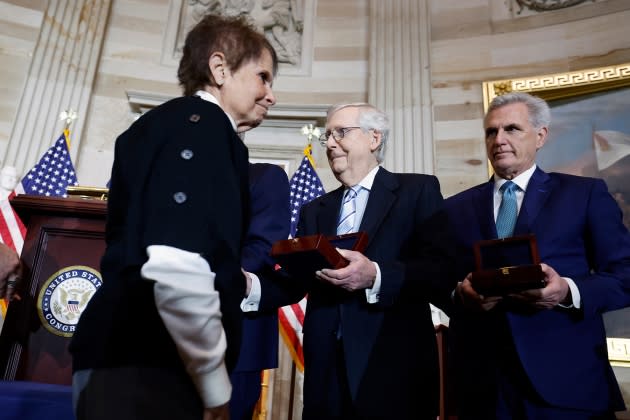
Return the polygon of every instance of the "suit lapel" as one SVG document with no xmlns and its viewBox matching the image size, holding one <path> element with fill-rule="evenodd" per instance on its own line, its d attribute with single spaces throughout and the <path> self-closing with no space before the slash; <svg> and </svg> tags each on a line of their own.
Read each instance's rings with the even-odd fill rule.
<svg viewBox="0 0 630 420">
<path fill-rule="evenodd" d="M 483 238 L 486 239 L 497 238 L 496 225 L 494 219 L 494 202 L 493 198 L 494 186 L 494 182 L 492 178 L 489 182 L 481 185 L 474 190 L 474 194 L 472 198 L 472 204 L 474 207 L 476 215 L 476 220 L 480 221 L 479 229 Z"/>
<path fill-rule="evenodd" d="M 324 196 L 320 203 L 321 209 L 318 213 L 317 218 L 317 227 L 316 232 L 329 236 L 332 235 L 336 235 L 337 223 L 343 195 L 344 187 L 340 186 L 339 188 Z"/>
<path fill-rule="evenodd" d="M 368 235 L 368 247 L 375 235 L 379 227 L 396 199 L 396 195 L 394 192 L 398 187 L 398 181 L 395 175 L 381 167 L 376 174 L 360 226 L 360 231 L 365 231 Z"/>
<path fill-rule="evenodd" d="M 552 189 L 549 175 L 539 168 L 537 168 L 529 181 L 517 220 L 514 232 L 514 236 L 531 232 L 530 226 L 533 226 L 534 221 L 548 198 Z"/>
</svg>

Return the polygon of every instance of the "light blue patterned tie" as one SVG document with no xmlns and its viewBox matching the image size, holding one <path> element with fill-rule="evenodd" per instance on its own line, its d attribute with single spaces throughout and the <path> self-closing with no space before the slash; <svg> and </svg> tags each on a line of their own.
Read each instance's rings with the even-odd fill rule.
<svg viewBox="0 0 630 420">
<path fill-rule="evenodd" d="M 500 190 L 502 193 L 502 200 L 498 212 L 496 223 L 498 238 L 503 238 L 512 236 L 516 222 L 518 211 L 517 205 L 516 192 L 519 188 L 518 185 L 511 181 L 507 181 L 501 186 Z"/>
<path fill-rule="evenodd" d="M 339 219 L 337 227 L 337 234 L 339 235 L 349 233 L 353 231 L 355 219 L 356 211 L 356 203 L 357 191 L 353 188 L 349 188 L 346 192 L 343 201 L 341 212 Z M 358 189 L 360 187 L 354 187 Z"/>
</svg>

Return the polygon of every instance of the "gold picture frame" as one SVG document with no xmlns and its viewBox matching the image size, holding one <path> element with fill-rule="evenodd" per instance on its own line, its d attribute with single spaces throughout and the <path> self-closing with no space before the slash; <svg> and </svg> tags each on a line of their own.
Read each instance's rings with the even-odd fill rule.
<svg viewBox="0 0 630 420">
<path fill-rule="evenodd" d="M 630 87 L 630 63 L 624 63 L 618 65 L 594 68 L 577 71 L 541 75 L 528 77 L 487 81 L 483 83 L 483 93 L 484 113 L 486 112 L 492 99 L 500 95 L 511 92 L 526 92 L 550 101 L 553 116 L 553 101 L 562 102 L 577 101 L 591 94 L 615 90 Z M 607 337 L 608 354 L 611 365 L 618 366 L 630 367 L 630 337 Z M 492 174 L 492 169 L 488 161 L 489 174 Z"/>
<path fill-rule="evenodd" d="M 547 100 L 561 99 L 630 86 L 630 63 L 563 73 L 558 73 L 522 78 L 498 80 L 483 82 L 484 108 L 484 113 L 494 97 L 510 92 L 525 92 L 533 94 Z"/>
</svg>

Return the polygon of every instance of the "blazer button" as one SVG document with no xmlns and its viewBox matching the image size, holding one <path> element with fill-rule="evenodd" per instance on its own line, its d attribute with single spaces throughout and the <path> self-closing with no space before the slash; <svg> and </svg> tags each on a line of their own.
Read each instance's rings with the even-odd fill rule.
<svg viewBox="0 0 630 420">
<path fill-rule="evenodd" d="M 187 199 L 187 195 L 183 192 L 178 192 L 173 195 L 173 197 L 174 201 L 179 204 L 180 204 L 184 203 Z"/>
<path fill-rule="evenodd" d="M 183 159 L 188 160 L 190 160 L 194 155 L 193 151 L 189 149 L 185 149 L 181 151 L 180 155 Z"/>
<path fill-rule="evenodd" d="M 189 121 L 194 122 L 192 123 L 197 123 L 200 119 L 200 115 L 198 114 L 193 114 L 189 117 Z"/>
</svg>

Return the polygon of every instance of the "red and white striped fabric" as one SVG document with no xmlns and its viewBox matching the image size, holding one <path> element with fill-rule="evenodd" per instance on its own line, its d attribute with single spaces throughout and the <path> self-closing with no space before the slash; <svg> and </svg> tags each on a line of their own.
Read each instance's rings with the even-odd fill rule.
<svg viewBox="0 0 630 420">
<path fill-rule="evenodd" d="M 304 372 L 303 343 L 303 334 L 302 330 L 307 300 L 305 296 L 300 302 L 280 308 L 278 313 L 280 328 L 280 333 L 294 361 L 297 368 L 300 372 Z"/>
<path fill-rule="evenodd" d="M 10 200 L 15 196 L 15 192 L 12 192 L 6 199 L 0 200 L 0 241 L 16 251 L 19 255 L 21 253 L 24 242 L 24 238 L 26 230 L 23 224 L 13 209 L 10 204 Z"/>
<path fill-rule="evenodd" d="M 10 201 L 17 193 L 13 192 L 7 197 L 0 200 L 0 241 L 16 251 L 19 254 L 21 254 L 24 242 L 24 238 L 26 233 L 26 228 L 11 206 Z M 3 320 L 5 316 L 8 302 L 4 299 L 0 299 L 0 315 Z"/>
</svg>

